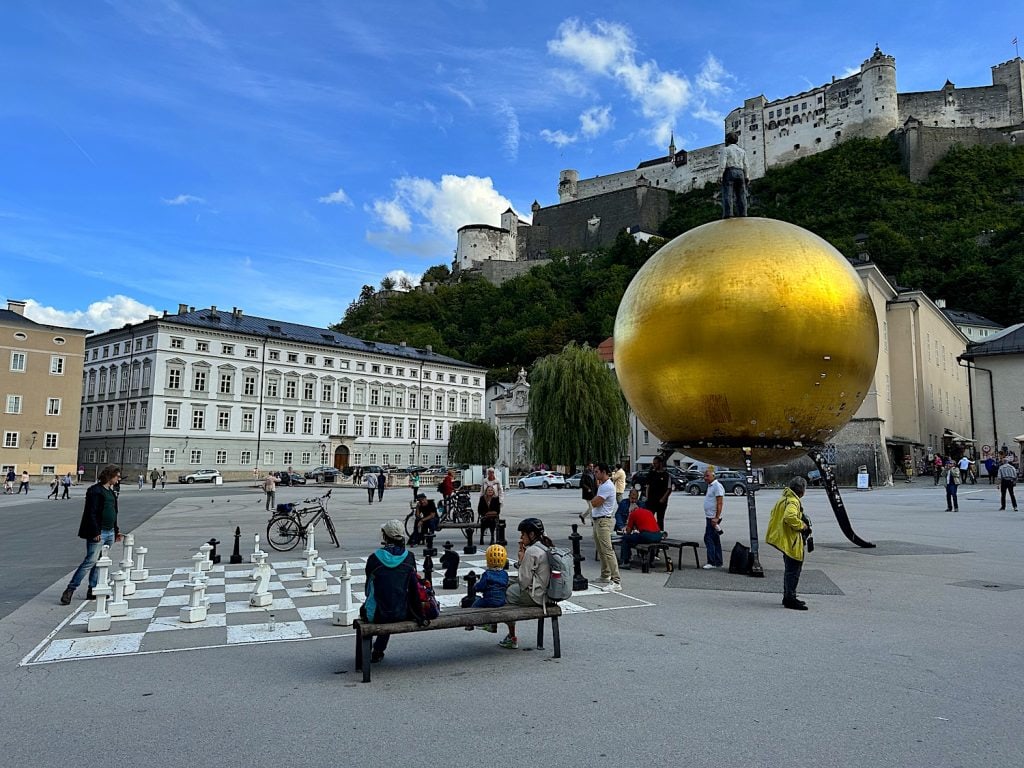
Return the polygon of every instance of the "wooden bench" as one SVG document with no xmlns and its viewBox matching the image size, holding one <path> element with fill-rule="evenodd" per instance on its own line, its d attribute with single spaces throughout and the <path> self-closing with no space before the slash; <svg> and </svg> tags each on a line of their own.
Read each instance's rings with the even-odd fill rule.
<svg viewBox="0 0 1024 768">
<path fill-rule="evenodd" d="M 672 571 L 669 549 L 678 549 L 678 555 L 677 562 L 680 569 L 682 565 L 682 551 L 684 547 L 692 548 L 695 559 L 696 567 L 700 568 L 699 556 L 697 550 L 699 546 L 697 542 L 666 538 L 658 542 L 637 544 L 633 548 L 640 556 L 642 567 L 642 573 L 648 573 L 659 553 L 663 554 L 666 564 L 666 572 Z"/>
<path fill-rule="evenodd" d="M 437 618 L 422 627 L 412 620 L 392 623 L 371 623 L 357 619 L 353 623 L 356 633 L 355 669 L 363 673 L 362 683 L 371 682 L 371 640 L 376 636 L 400 634 L 522 621 L 537 619 L 537 648 L 542 650 L 544 641 L 544 619 L 550 619 L 553 644 L 553 658 L 561 658 L 558 618 L 563 613 L 559 604 L 549 604 L 545 607 L 535 606 L 508 606 L 497 608 L 445 608 Z"/>
</svg>

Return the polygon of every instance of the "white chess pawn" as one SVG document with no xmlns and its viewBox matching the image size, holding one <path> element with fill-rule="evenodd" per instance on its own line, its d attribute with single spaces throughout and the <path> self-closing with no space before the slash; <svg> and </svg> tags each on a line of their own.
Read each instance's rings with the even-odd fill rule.
<svg viewBox="0 0 1024 768">
<path fill-rule="evenodd" d="M 200 546 L 199 550 L 203 557 L 203 560 L 201 566 L 202 571 L 207 572 L 211 571 L 213 565 L 210 553 L 213 548 L 209 543 L 205 543 Z"/>
<path fill-rule="evenodd" d="M 348 561 L 344 561 L 339 576 L 341 586 L 340 593 L 340 605 L 332 614 L 332 623 L 337 626 L 351 626 L 358 613 L 353 605 L 351 583 L 352 574 Z"/>
<path fill-rule="evenodd" d="M 131 571 L 130 577 L 133 582 L 145 582 L 149 577 L 149 571 L 144 566 L 145 557 L 148 552 L 147 547 L 139 546 L 136 550 L 137 560 L 135 569 Z"/>
<path fill-rule="evenodd" d="M 123 569 L 116 572 L 113 576 L 113 596 L 108 606 L 108 611 L 112 617 L 119 617 L 126 616 L 128 612 L 128 603 L 124 589 L 127 582 L 127 577 L 126 573 Z"/>
<path fill-rule="evenodd" d="M 111 589 L 108 582 L 108 570 L 113 563 L 108 556 L 109 546 L 104 545 L 101 551 L 101 555 L 96 564 L 98 571 L 98 579 L 97 586 L 92 589 L 96 600 L 96 609 L 88 621 L 87 632 L 108 631 L 111 627 L 111 617 L 107 609 L 107 599 L 111 594 Z"/>
<path fill-rule="evenodd" d="M 197 578 L 195 575 L 190 583 L 191 592 L 189 605 L 181 607 L 179 613 L 179 620 L 184 623 L 195 623 L 205 621 L 208 613 L 208 601 L 205 595 L 206 583 L 205 575 L 200 574 Z"/>
<path fill-rule="evenodd" d="M 325 575 L 325 570 L 326 562 L 321 558 L 317 558 L 315 565 L 315 573 L 313 578 L 309 585 L 309 591 L 316 593 L 327 592 L 327 583 Z"/>
</svg>

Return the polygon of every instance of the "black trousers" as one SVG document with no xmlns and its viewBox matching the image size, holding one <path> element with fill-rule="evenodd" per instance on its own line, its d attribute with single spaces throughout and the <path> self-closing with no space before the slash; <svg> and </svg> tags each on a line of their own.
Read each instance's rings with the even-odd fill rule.
<svg viewBox="0 0 1024 768">
<path fill-rule="evenodd" d="M 802 569 L 803 562 L 789 557 L 783 553 L 784 567 L 784 601 L 791 601 L 796 599 L 796 592 Z"/>
<path fill-rule="evenodd" d="M 1014 491 L 1015 481 L 1011 479 L 1001 478 L 1000 481 L 1000 509 L 1005 509 L 1006 505 L 1006 495 L 1009 493 L 1013 509 L 1017 510 L 1017 504 Z"/>
</svg>

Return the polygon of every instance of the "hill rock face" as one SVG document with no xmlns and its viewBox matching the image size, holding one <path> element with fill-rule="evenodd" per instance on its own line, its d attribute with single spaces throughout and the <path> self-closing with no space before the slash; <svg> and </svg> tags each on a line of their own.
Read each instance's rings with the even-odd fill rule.
<svg viewBox="0 0 1024 768">
<path fill-rule="evenodd" d="M 902 170 L 900 154 L 894 139 L 855 139 L 829 151 L 768 172 L 752 184 L 752 215 L 790 221 L 822 236 L 851 259 L 868 256 L 899 286 L 924 290 L 932 298 L 945 298 L 951 308 L 973 310 L 1006 325 L 1024 320 L 1024 147 L 999 146 L 953 147 L 921 183 L 913 183 Z M 538 356 L 557 351 L 571 341 L 595 345 L 611 334 L 618 303 L 632 276 L 664 241 L 637 243 L 623 232 L 609 249 L 587 254 L 559 253 L 551 261 L 497 287 L 479 278 L 437 284 L 432 293 L 420 290 L 379 295 L 368 285 L 335 328 L 360 338 L 425 347 L 490 369 L 489 380 L 511 379 L 520 366 L 530 367 Z M 660 234 L 667 239 L 719 217 L 716 188 L 710 186 L 674 197 L 668 218 L 661 225 Z"/>
</svg>

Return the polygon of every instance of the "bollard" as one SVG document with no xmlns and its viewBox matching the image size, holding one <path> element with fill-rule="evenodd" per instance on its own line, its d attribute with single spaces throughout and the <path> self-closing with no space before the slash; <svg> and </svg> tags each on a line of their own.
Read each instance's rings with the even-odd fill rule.
<svg viewBox="0 0 1024 768">
<path fill-rule="evenodd" d="M 573 591 L 584 591 L 588 589 L 589 584 L 587 579 L 582 575 L 581 566 L 582 557 L 580 544 L 582 537 L 578 530 L 578 524 L 571 524 L 572 532 L 569 537 L 572 548 L 574 566 L 573 577 Z"/>
<path fill-rule="evenodd" d="M 242 564 L 242 557 L 240 553 L 240 540 L 241 536 L 240 527 L 236 527 L 234 538 L 233 552 L 232 553 L 229 560 L 230 564 Z"/>
</svg>

